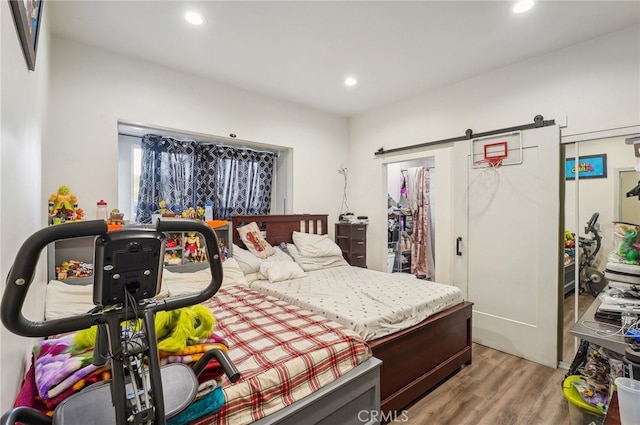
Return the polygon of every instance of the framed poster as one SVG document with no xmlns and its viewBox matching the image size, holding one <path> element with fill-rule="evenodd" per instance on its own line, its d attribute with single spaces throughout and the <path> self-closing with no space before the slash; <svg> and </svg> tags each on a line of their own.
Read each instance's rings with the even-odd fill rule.
<svg viewBox="0 0 640 425">
<path fill-rule="evenodd" d="M 9 0 L 10 5 L 12 12 L 18 35 L 27 64 L 28 69 L 32 71 L 35 70 L 35 65 L 40 25 L 40 20 L 42 12 L 42 0 Z"/>
<path fill-rule="evenodd" d="M 565 164 L 565 175 L 567 180 L 571 180 L 575 179 L 576 173 L 577 171 L 579 179 L 590 178 L 607 178 L 607 167 L 606 154 L 580 156 L 577 166 L 575 158 L 567 158 Z"/>
</svg>

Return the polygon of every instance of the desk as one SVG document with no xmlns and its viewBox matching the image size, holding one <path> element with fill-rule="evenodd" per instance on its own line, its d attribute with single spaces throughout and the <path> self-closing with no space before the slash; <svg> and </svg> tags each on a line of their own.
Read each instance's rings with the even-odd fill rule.
<svg viewBox="0 0 640 425">
<path fill-rule="evenodd" d="M 628 346 L 624 340 L 623 335 L 617 335 L 609 337 L 603 336 L 609 333 L 614 333 L 615 326 L 601 322 L 595 321 L 595 314 L 601 303 L 597 297 L 570 331 L 570 334 L 584 340 L 586 340 L 598 346 L 600 346 L 624 356 L 625 351 Z M 601 335 L 595 334 L 597 329 Z M 582 323 L 587 321 L 587 327 Z"/>
<path fill-rule="evenodd" d="M 624 356 L 625 351 L 628 346 L 621 335 L 617 335 L 608 337 L 598 335 L 595 330 L 601 331 L 603 335 L 609 331 L 614 330 L 614 326 L 601 322 L 595 321 L 595 314 L 601 303 L 597 297 L 570 331 L 570 334 L 592 343 L 610 350 Z M 619 425 L 620 423 L 618 399 L 617 392 L 614 392 L 610 401 L 604 421 L 604 425 Z M 587 321 L 587 327 L 582 323 Z"/>
</svg>

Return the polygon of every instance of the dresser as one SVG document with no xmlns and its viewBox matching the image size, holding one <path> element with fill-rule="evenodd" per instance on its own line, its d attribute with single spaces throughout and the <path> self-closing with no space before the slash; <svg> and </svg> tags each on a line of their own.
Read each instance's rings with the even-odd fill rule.
<svg viewBox="0 0 640 425">
<path fill-rule="evenodd" d="M 337 245 L 341 248 L 343 256 L 350 265 L 360 267 L 366 268 L 366 236 L 367 224 L 337 223 L 335 225 L 335 240 Z"/>
</svg>

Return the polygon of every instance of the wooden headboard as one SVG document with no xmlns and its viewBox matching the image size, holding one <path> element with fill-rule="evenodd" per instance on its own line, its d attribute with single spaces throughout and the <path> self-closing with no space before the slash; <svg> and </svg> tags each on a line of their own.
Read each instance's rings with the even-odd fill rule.
<svg viewBox="0 0 640 425">
<path fill-rule="evenodd" d="M 281 243 L 292 243 L 292 235 L 293 231 L 322 235 L 328 233 L 327 222 L 328 215 L 298 214 L 290 215 L 264 215 L 242 216 L 231 216 L 233 239 L 233 243 L 240 247 L 244 248 L 244 244 L 240 239 L 237 228 L 255 221 L 261 230 L 262 230 L 266 240 L 273 246 L 277 246 Z"/>
</svg>

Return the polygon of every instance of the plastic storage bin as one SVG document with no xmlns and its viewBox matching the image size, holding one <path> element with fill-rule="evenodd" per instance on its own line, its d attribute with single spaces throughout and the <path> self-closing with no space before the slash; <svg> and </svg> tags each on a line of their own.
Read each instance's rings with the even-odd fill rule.
<svg viewBox="0 0 640 425">
<path fill-rule="evenodd" d="M 621 425 L 640 425 L 640 381 L 624 377 L 615 378 L 615 382 L 617 389 L 619 406 Z"/>
<path fill-rule="evenodd" d="M 604 420 L 604 414 L 596 407 L 585 402 L 581 397 L 577 389 L 571 383 L 582 378 L 578 376 L 568 376 L 563 382 L 563 394 L 565 398 L 568 401 L 570 422 L 571 425 L 587 425 L 594 423 L 597 425 L 601 425 Z"/>
</svg>

